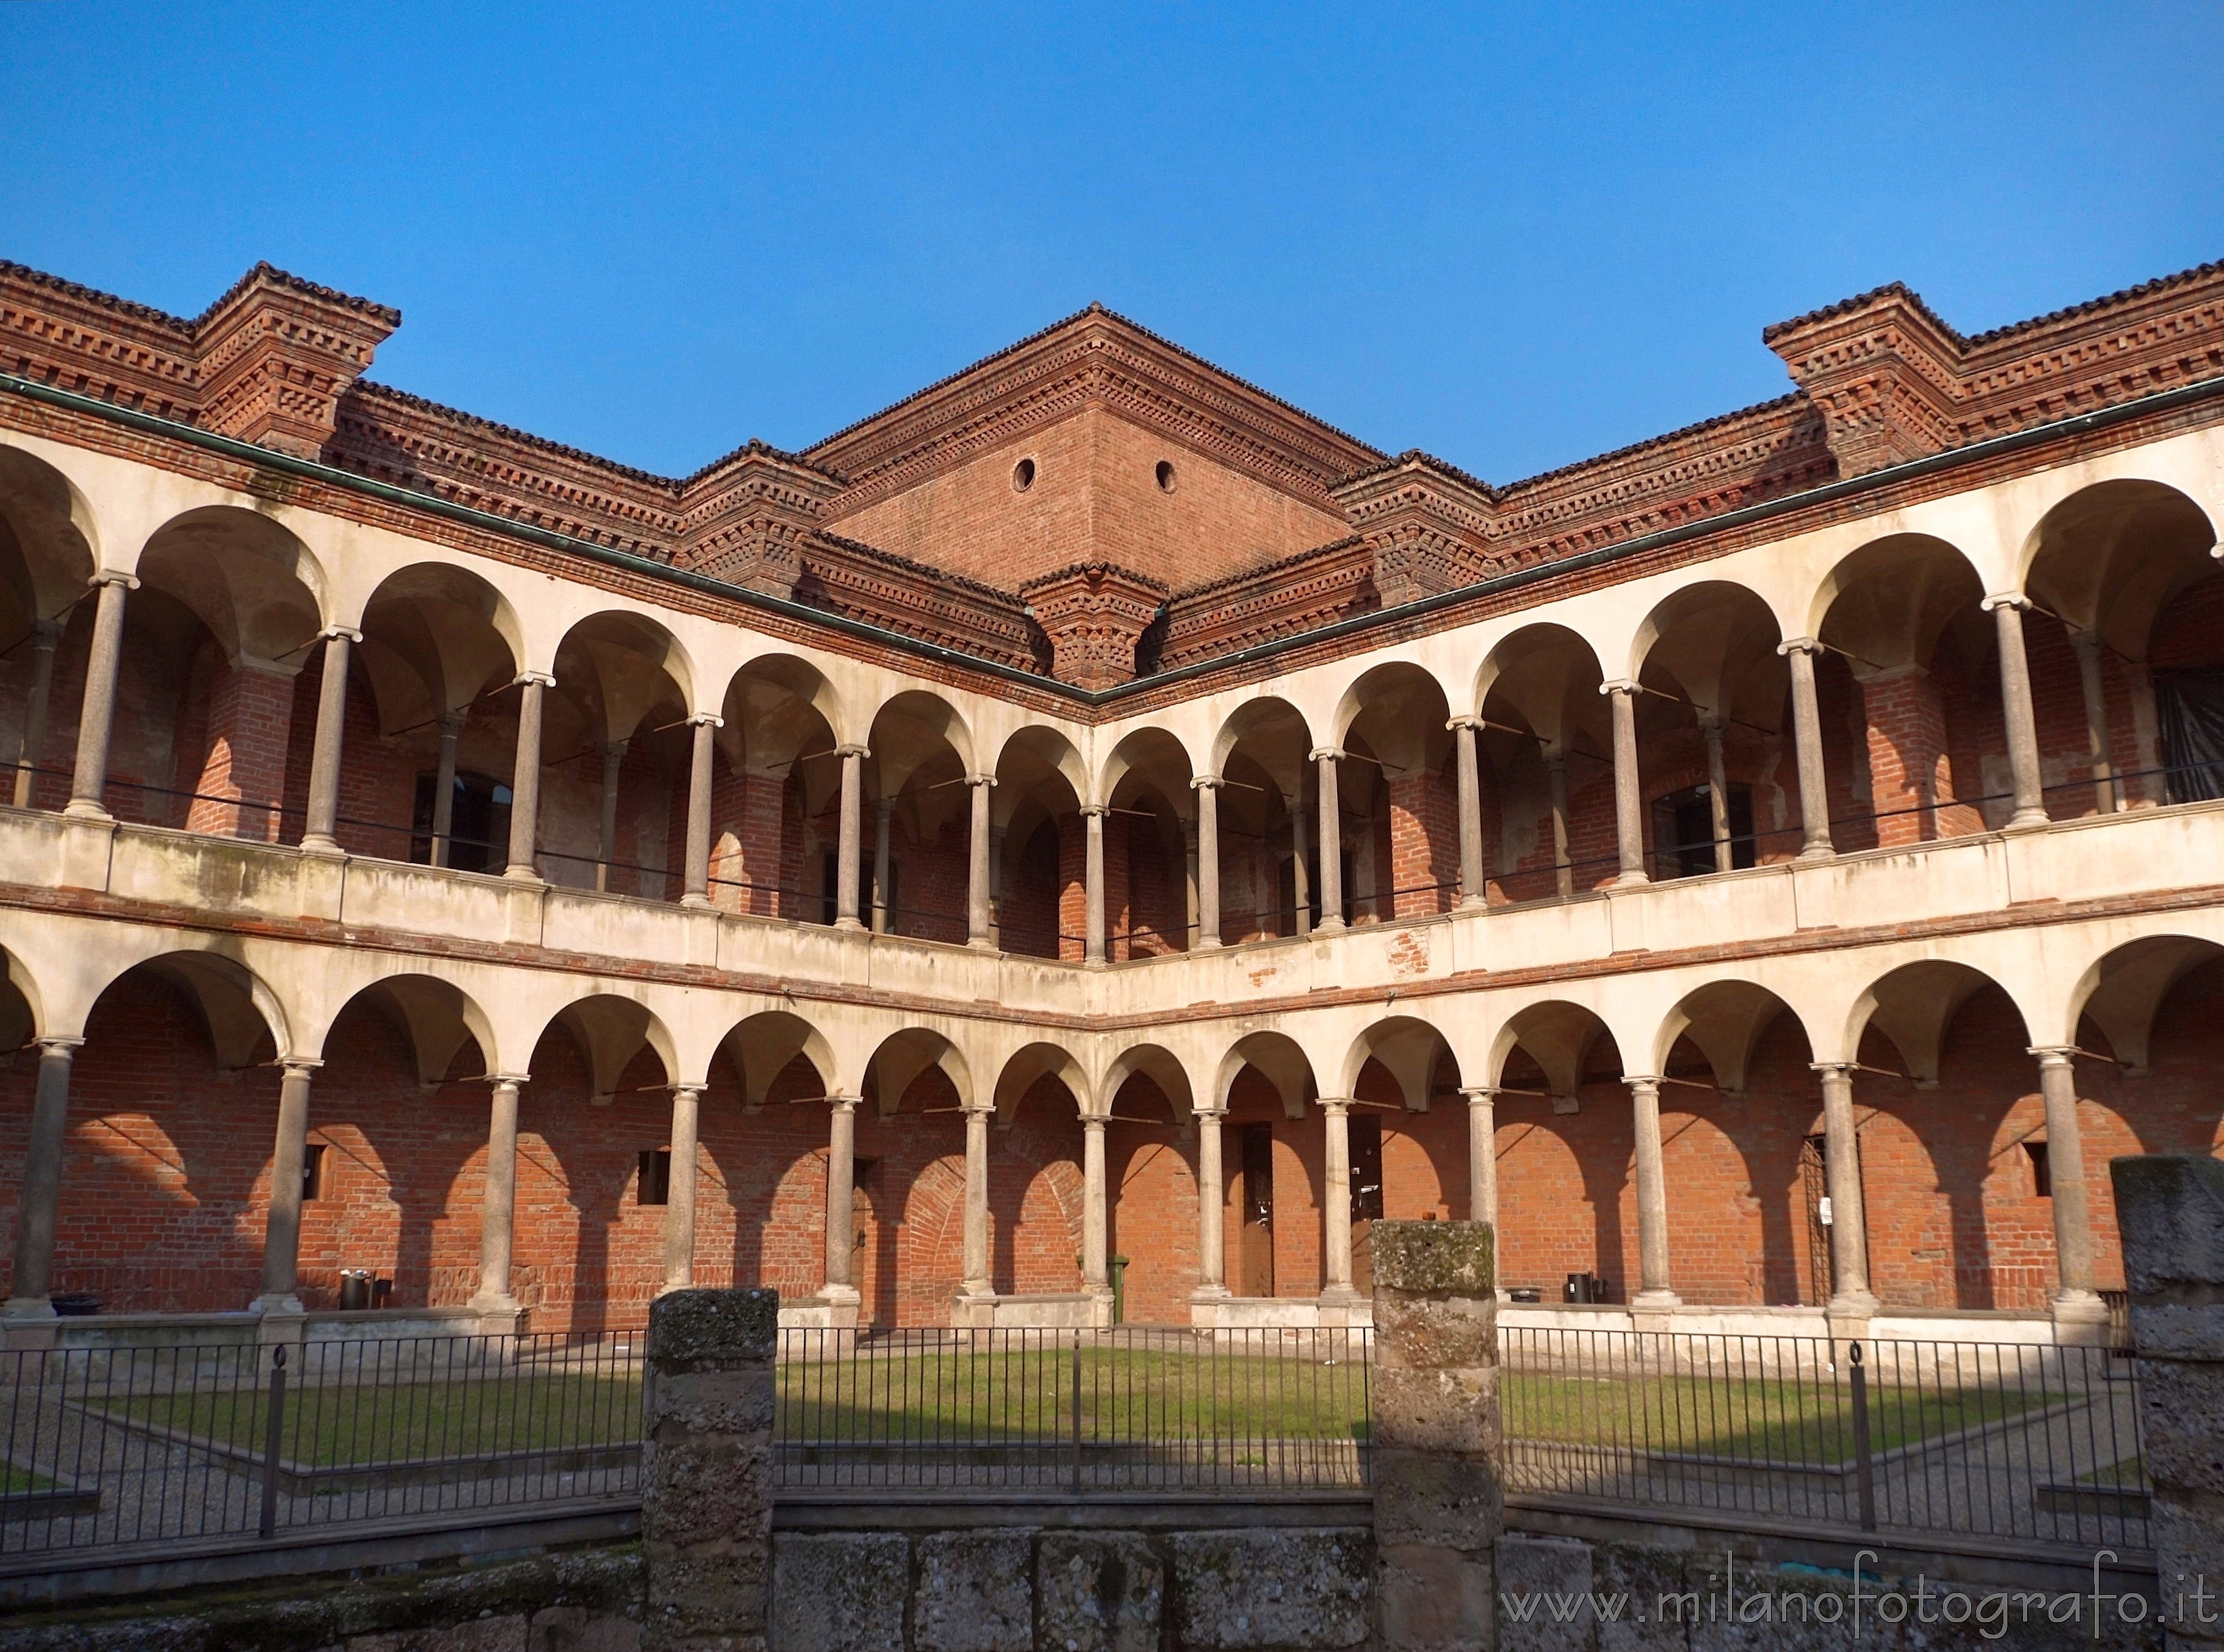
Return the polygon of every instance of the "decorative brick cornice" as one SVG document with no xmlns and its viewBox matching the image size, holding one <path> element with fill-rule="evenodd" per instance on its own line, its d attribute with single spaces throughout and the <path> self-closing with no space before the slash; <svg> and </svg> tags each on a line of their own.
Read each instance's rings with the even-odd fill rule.
<svg viewBox="0 0 2224 1652">
<path fill-rule="evenodd" d="M 1353 526 L 1366 538 L 1373 552 L 1376 593 L 1382 606 L 1394 606 L 1450 590 L 1495 571 L 1486 548 L 1497 513 L 1497 499 L 1488 484 L 1415 449 L 1346 479 L 1331 490 Z"/>
<path fill-rule="evenodd" d="M 1089 689 L 1108 688 L 1132 680 L 1136 675 L 1138 643 L 1164 605 L 1168 589 L 1158 581 L 1106 562 L 1080 563 L 1021 585 L 1020 593 L 1052 650 L 1052 674 L 1060 680 Z"/>
<path fill-rule="evenodd" d="M 1961 377 L 1962 341 L 1910 290 L 1896 283 L 1798 320 L 1766 328 L 1763 337 L 1822 413 L 1841 475 L 1857 476 L 1955 446 L 1957 434 L 1953 408 Z"/>
<path fill-rule="evenodd" d="M 681 541 L 672 554 L 674 562 L 781 598 L 793 597 L 802 570 L 802 542 L 817 528 L 826 505 L 843 489 L 840 477 L 755 440 L 712 471 L 690 481 L 682 492 Z"/>
</svg>

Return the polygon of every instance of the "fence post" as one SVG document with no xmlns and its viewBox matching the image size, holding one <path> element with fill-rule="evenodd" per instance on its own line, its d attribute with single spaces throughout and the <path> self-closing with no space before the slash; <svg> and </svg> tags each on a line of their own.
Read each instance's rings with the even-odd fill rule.
<svg viewBox="0 0 2224 1652">
<path fill-rule="evenodd" d="M 1375 1595 L 1379 1647 L 1385 1652 L 1437 1652 L 1495 1645 L 1495 1546 L 1502 1523 L 1494 1230 L 1479 1222 L 1377 1222 L 1372 1229 L 1374 1355 L 1371 1389 L 1371 1453 L 1378 1553 Z"/>
<path fill-rule="evenodd" d="M 1853 1441 L 1860 1526 L 1864 1531 L 1874 1531 L 1877 1524 L 1872 1438 L 1866 1366 L 1861 1343 L 1855 1341 L 1848 1343 L 1852 1408 Z"/>
<path fill-rule="evenodd" d="M 281 1475 L 280 1467 L 287 1382 L 287 1344 L 274 1345 L 268 1393 L 264 1459 L 262 1467 L 257 1530 L 260 1537 L 267 1540 L 275 1536 Z"/>
<path fill-rule="evenodd" d="M 1077 1497 L 1082 1495 L 1084 1484 L 1084 1453 L 1082 1413 L 1083 1385 L 1082 1358 L 1082 1332 L 1077 1328 L 1073 1334 L 1071 1366 L 1072 1430 L 1072 1492 Z"/>
<path fill-rule="evenodd" d="M 2217 1496 L 2217 1463 L 2224 1455 L 2224 1163 L 2202 1155 L 2142 1155 L 2115 1158 L 2110 1165 L 2125 1266 L 2145 1465 L 2151 1484 L 2151 1529 L 2158 1574 L 2161 1613 L 2170 1652 L 2209 1652 L 2224 1645 L 2224 1503 Z"/>
<path fill-rule="evenodd" d="M 645 1367 L 641 1528 L 648 1575 L 648 1607 L 641 1644 L 652 1652 L 718 1644 L 761 1647 L 767 1632 L 770 1541 L 771 1430 L 776 1401 L 773 1359 L 778 1338 L 776 1291 L 684 1289 L 666 1294 L 651 1302 Z"/>
</svg>

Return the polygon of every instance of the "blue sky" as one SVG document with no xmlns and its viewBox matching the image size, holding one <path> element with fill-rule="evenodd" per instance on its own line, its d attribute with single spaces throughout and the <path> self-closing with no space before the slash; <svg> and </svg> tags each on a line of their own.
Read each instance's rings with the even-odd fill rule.
<svg viewBox="0 0 2224 1652">
<path fill-rule="evenodd" d="M 799 447 L 1095 298 L 1383 448 L 1422 447 L 1505 482 L 1780 393 L 1789 381 L 1758 339 L 1762 326 L 1893 278 L 1909 282 L 1964 332 L 2000 325 L 2224 255 L 2224 9 L 2213 4 L 1208 9 L 1040 5 L 1006 8 L 110 3 L 1 4 L 1 256 L 190 315 L 258 258 L 403 309 L 375 377 L 649 470 L 685 473 L 752 435 Z"/>
</svg>

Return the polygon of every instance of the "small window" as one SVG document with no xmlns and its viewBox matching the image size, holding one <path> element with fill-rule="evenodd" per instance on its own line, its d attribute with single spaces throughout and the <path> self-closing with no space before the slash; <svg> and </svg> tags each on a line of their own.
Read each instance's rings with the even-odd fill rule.
<svg viewBox="0 0 2224 1652">
<path fill-rule="evenodd" d="M 1155 466 L 1155 478 L 1158 487 L 1164 492 L 1170 494 L 1174 491 L 1177 484 L 1177 474 L 1175 467 L 1170 461 L 1161 460 Z"/>
<path fill-rule="evenodd" d="M 325 1185 L 326 1146 L 318 1143 L 310 1143 L 306 1146 L 302 1170 L 302 1197 L 305 1201 L 316 1200 L 324 1197 Z"/>
<path fill-rule="evenodd" d="M 2044 1199 L 2051 1197 L 2051 1182 L 2048 1146 L 2044 1142 L 2026 1141 L 2023 1144 L 2031 1171 L 2034 1197 Z"/>
<path fill-rule="evenodd" d="M 1029 490 L 1035 481 L 1037 472 L 1036 461 L 1031 458 L 1023 458 L 1015 465 L 1013 473 L 1013 485 L 1015 491 L 1024 492 Z"/>
<path fill-rule="evenodd" d="M 667 1205 L 669 1199 L 671 1155 L 668 1149 L 643 1150 L 640 1153 L 636 1203 L 643 1206 Z"/>
</svg>

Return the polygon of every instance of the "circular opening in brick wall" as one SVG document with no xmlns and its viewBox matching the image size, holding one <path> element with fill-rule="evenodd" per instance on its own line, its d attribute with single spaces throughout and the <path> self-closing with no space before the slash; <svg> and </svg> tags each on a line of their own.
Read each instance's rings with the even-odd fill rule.
<svg viewBox="0 0 2224 1652">
<path fill-rule="evenodd" d="M 1177 481 L 1175 467 L 1170 461 L 1161 460 L 1156 465 L 1155 472 L 1157 484 L 1161 491 L 1169 494 L 1175 491 Z"/>
<path fill-rule="evenodd" d="M 1013 484 L 1015 491 L 1024 492 L 1031 487 L 1035 480 L 1037 468 L 1035 461 L 1030 458 L 1021 459 L 1015 465 L 1013 473 Z"/>
</svg>

